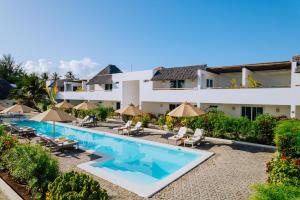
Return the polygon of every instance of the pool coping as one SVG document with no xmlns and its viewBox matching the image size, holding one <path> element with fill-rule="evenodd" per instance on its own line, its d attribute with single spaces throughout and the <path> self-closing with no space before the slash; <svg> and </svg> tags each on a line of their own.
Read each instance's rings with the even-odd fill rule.
<svg viewBox="0 0 300 200">
<path fill-rule="evenodd" d="M 163 143 L 141 139 L 123 135 L 120 135 L 103 131 L 96 130 L 87 128 L 74 126 L 74 125 L 57 122 L 56 124 L 74 129 L 91 132 L 97 134 L 110 136 L 116 138 L 120 138 L 131 141 L 135 141 L 140 143 L 149 144 L 157 146 L 179 150 L 183 150 L 187 152 L 201 154 L 201 156 L 186 165 L 175 172 L 159 181 L 156 182 L 153 186 L 149 187 L 140 187 L 138 185 L 120 178 L 104 170 L 91 166 L 92 164 L 105 161 L 111 158 L 109 155 L 104 154 L 91 150 L 85 148 L 79 145 L 79 148 L 96 155 L 98 155 L 102 158 L 91 161 L 79 164 L 77 167 L 90 173 L 94 175 L 110 182 L 136 194 L 142 197 L 146 197 L 146 198 L 150 197 L 170 184 L 185 174 L 205 161 L 209 158 L 215 154 L 209 151 L 187 148 L 189 147 L 181 147 Z"/>
</svg>

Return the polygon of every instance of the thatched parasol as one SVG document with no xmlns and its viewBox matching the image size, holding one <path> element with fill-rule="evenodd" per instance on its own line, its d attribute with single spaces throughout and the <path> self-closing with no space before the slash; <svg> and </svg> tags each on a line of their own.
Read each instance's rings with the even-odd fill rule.
<svg viewBox="0 0 300 200">
<path fill-rule="evenodd" d="M 167 114 L 168 116 L 177 117 L 190 117 L 199 116 L 205 114 L 205 112 L 199 108 L 196 107 L 190 104 L 190 103 L 185 102 Z"/>
</svg>

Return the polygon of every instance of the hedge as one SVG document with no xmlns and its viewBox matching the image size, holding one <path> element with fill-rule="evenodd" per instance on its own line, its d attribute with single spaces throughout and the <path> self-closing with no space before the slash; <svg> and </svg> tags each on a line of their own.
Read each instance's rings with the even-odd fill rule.
<svg viewBox="0 0 300 200">
<path fill-rule="evenodd" d="M 39 199 L 43 198 L 47 190 L 48 184 L 54 180 L 59 174 L 59 169 L 57 160 L 51 157 L 50 153 L 44 150 L 41 146 L 37 145 L 32 146 L 25 144 L 19 144 L 7 151 L 2 157 L 5 169 L 9 171 L 10 175 L 17 181 L 23 184 L 27 185 L 35 199 Z"/>
<path fill-rule="evenodd" d="M 107 200 L 108 196 L 106 191 L 100 187 L 99 183 L 94 180 L 90 177 L 84 174 L 72 171 L 64 174 L 56 178 L 54 182 L 50 184 L 49 185 L 49 189 L 47 195 L 47 200 L 74 200 Z"/>
<path fill-rule="evenodd" d="M 298 187 L 292 186 L 288 186 L 266 185 L 261 184 L 259 185 L 252 186 L 255 191 L 254 195 L 249 199 L 251 200 L 299 200 L 300 198 L 300 188 Z"/>
</svg>

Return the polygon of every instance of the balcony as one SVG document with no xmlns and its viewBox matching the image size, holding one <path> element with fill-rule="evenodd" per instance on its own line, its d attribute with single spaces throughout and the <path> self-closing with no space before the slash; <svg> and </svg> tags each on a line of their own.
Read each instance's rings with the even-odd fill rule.
<svg viewBox="0 0 300 200">
<path fill-rule="evenodd" d="M 79 91 L 71 92 L 73 91 L 67 92 L 59 92 L 57 96 L 57 99 L 80 100 L 93 100 L 106 101 L 104 100 L 111 101 L 120 101 L 121 99 L 121 94 L 119 90 L 96 90 L 94 91 Z"/>
</svg>

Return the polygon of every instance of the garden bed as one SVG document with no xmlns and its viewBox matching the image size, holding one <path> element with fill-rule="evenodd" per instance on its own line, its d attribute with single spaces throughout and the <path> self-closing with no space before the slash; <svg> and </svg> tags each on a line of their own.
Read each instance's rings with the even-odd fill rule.
<svg viewBox="0 0 300 200">
<path fill-rule="evenodd" d="M 27 186 L 16 182 L 10 175 L 8 172 L 6 172 L 0 171 L 0 178 L 6 182 L 19 196 L 25 200 L 32 200 L 30 193 L 26 187 Z"/>
</svg>

